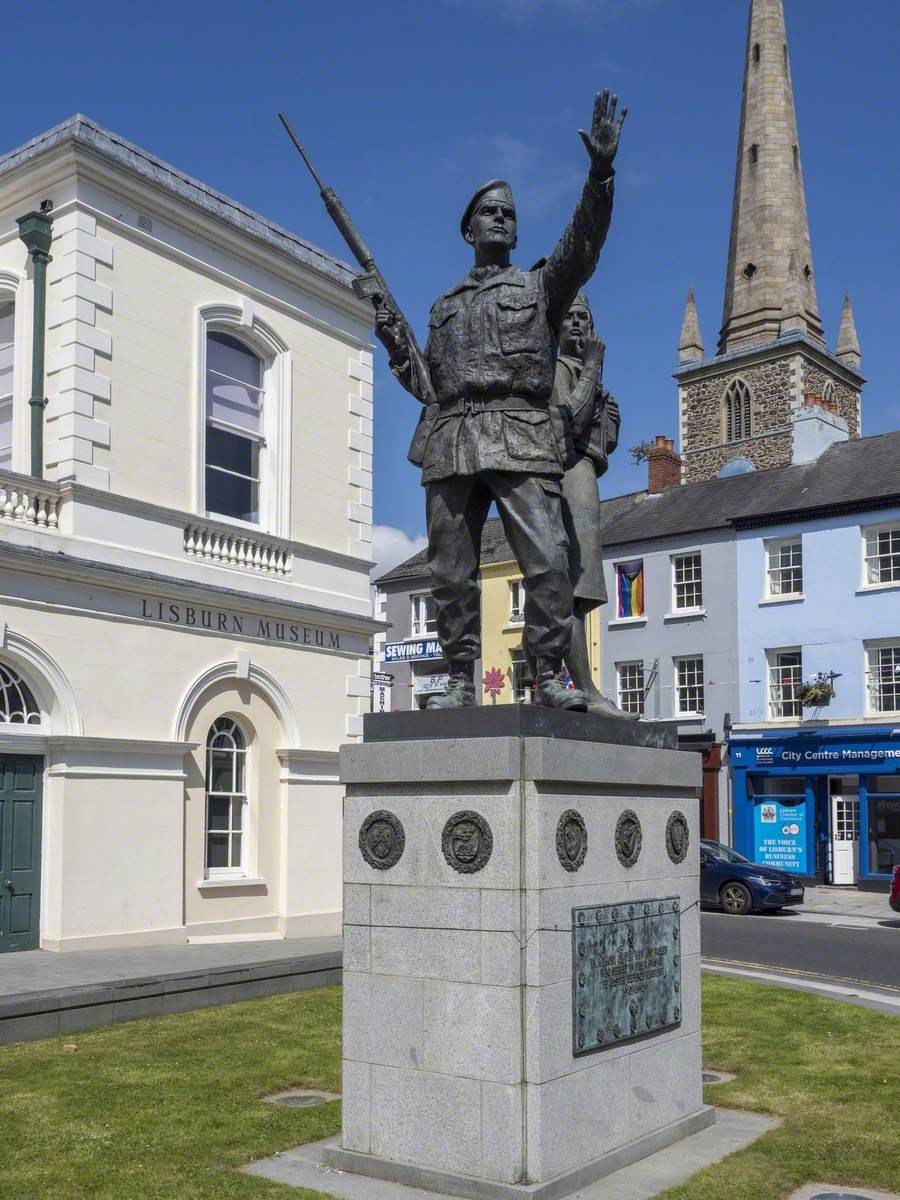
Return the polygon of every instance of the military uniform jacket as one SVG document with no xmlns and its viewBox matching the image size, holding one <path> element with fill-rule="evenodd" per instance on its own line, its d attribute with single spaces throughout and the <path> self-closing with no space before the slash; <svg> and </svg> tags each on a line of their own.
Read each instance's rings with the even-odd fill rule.
<svg viewBox="0 0 900 1200">
<path fill-rule="evenodd" d="M 550 410 L 560 324 L 579 290 L 593 272 L 609 227 L 612 205 L 612 178 L 599 183 L 589 175 L 574 215 L 552 255 L 533 270 L 525 271 L 513 266 L 474 268 L 464 280 L 440 296 L 431 309 L 425 355 L 436 400 L 424 410 L 409 450 L 410 461 L 423 468 L 422 483 L 489 470 L 560 476 L 564 467 Z M 391 363 L 396 375 L 404 381 L 405 363 Z"/>
<path fill-rule="evenodd" d="M 608 410 L 608 402 L 612 395 L 599 384 L 592 403 L 593 410 L 589 423 L 581 435 L 574 438 L 575 451 L 578 457 L 588 457 L 593 464 L 597 477 L 604 475 L 608 467 L 608 457 L 618 446 L 620 419 Z M 581 360 L 561 355 L 557 362 L 553 398 L 553 402 L 569 406 L 573 398 L 573 391 L 580 376 Z"/>
</svg>

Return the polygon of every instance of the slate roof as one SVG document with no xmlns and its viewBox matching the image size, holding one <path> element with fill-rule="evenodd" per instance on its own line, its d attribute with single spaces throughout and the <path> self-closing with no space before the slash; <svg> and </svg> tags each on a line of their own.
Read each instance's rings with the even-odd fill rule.
<svg viewBox="0 0 900 1200">
<path fill-rule="evenodd" d="M 238 228 L 245 234 L 260 240 L 276 250 L 348 287 L 357 272 L 345 263 L 268 219 L 100 125 L 82 114 L 75 114 L 62 123 L 39 135 L 20 147 L 0 156 L 0 178 L 65 141 L 78 143 L 127 168 L 151 182 Z"/>
<path fill-rule="evenodd" d="M 604 545 L 613 546 L 731 528 L 739 529 L 900 504 L 900 431 L 834 444 L 813 462 L 754 472 L 744 475 L 678 486 L 657 494 L 637 492 L 601 501 Z M 488 520 L 483 539 L 482 566 L 512 560 L 514 556 L 503 533 L 499 517 Z M 426 569 L 427 555 L 424 550 L 375 580 L 380 583 L 422 573 Z"/>
</svg>

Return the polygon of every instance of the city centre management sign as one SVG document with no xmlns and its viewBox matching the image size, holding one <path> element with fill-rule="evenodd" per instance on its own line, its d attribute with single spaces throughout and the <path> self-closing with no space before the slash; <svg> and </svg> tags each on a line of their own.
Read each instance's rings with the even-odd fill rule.
<svg viewBox="0 0 900 1200">
<path fill-rule="evenodd" d="M 762 768 L 768 767 L 797 768 L 820 766 L 846 766 L 884 763 L 900 769 L 900 740 L 880 737 L 856 743 L 839 739 L 805 739 L 789 744 L 772 741 L 744 744 L 736 741 L 731 744 L 731 760 L 738 766 Z"/>
</svg>

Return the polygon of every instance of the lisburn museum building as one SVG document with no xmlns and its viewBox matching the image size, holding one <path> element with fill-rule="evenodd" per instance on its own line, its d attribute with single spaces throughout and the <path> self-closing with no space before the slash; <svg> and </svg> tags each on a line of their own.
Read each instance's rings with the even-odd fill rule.
<svg viewBox="0 0 900 1200">
<path fill-rule="evenodd" d="M 353 295 L 349 267 L 80 115 L 0 158 L 0 951 L 42 947 L 50 950 L 340 932 L 341 906 L 339 744 L 358 738 L 370 695 L 371 571 L 372 368 L 369 307 Z"/>
</svg>

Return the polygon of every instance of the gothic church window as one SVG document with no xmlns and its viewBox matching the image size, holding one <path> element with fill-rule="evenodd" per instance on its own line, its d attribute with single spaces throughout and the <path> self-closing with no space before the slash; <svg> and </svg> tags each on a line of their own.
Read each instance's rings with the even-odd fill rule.
<svg viewBox="0 0 900 1200">
<path fill-rule="evenodd" d="M 40 725 L 42 719 L 40 710 L 30 689 L 23 679 L 12 667 L 0 664 L 0 724 L 17 724 Z"/>
<path fill-rule="evenodd" d="M 725 432 L 725 439 L 728 443 L 751 437 L 751 393 L 747 384 L 738 379 L 731 382 L 726 390 L 724 402 Z"/>
<path fill-rule="evenodd" d="M 826 382 L 823 394 L 823 402 L 825 407 L 836 411 L 837 405 L 836 392 L 833 384 L 830 380 Z"/>
</svg>

